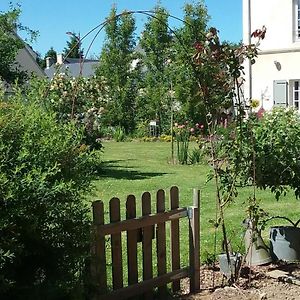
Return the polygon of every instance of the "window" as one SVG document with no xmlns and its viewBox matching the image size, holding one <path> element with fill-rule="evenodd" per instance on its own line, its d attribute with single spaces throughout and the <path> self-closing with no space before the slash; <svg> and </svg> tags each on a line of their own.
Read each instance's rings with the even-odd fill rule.
<svg viewBox="0 0 300 300">
<path fill-rule="evenodd" d="M 293 105 L 298 111 L 300 107 L 299 103 L 300 101 L 300 82 L 299 80 L 295 80 L 293 86 Z"/>
<path fill-rule="evenodd" d="M 295 23 L 294 21 L 295 25 L 294 27 L 295 29 L 295 40 L 300 40 L 300 0 L 295 0 L 295 14 L 294 12 L 295 19 Z"/>
</svg>

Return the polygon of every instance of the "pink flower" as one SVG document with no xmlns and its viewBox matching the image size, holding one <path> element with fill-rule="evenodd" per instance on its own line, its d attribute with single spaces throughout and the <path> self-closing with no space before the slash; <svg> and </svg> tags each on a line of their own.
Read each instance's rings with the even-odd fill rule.
<svg viewBox="0 0 300 300">
<path fill-rule="evenodd" d="M 190 132 L 192 133 L 196 130 L 194 128 L 190 128 Z"/>
<path fill-rule="evenodd" d="M 202 123 L 200 126 L 200 129 L 203 129 L 204 127 L 204 125 Z"/>
</svg>

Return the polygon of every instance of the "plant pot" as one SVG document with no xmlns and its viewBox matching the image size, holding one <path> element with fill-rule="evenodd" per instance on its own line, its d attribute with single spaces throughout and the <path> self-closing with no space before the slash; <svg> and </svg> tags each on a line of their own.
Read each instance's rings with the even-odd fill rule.
<svg viewBox="0 0 300 300">
<path fill-rule="evenodd" d="M 293 226 L 278 226 L 270 228 L 270 250 L 273 260 L 282 260 L 288 262 L 300 261 L 300 228 Z"/>
<path fill-rule="evenodd" d="M 245 236 L 246 259 L 246 263 L 251 266 L 260 265 L 266 264 L 271 262 L 272 260 L 269 251 L 262 238 L 260 234 L 257 230 L 252 231 L 249 227 L 246 231 Z"/>
<path fill-rule="evenodd" d="M 220 269 L 221 273 L 222 273 L 227 277 L 231 277 L 231 273 L 236 278 L 241 265 L 242 259 L 242 255 L 239 253 L 235 254 L 230 254 L 230 264 L 228 263 L 227 256 L 228 255 L 224 254 L 219 255 L 219 259 Z"/>
</svg>

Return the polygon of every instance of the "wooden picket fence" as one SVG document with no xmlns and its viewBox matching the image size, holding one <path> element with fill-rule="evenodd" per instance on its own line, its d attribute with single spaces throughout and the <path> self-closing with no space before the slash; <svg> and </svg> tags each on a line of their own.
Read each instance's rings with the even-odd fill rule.
<svg viewBox="0 0 300 300">
<path fill-rule="evenodd" d="M 180 279 L 190 277 L 190 291 L 200 290 L 200 226 L 199 215 L 200 192 L 195 188 L 193 198 L 193 206 L 186 208 L 179 208 L 179 192 L 177 187 L 172 187 L 170 191 L 170 209 L 166 210 L 164 190 L 158 190 L 156 197 L 156 213 L 151 213 L 151 195 L 146 191 L 142 196 L 142 216 L 136 217 L 136 198 L 132 195 L 128 195 L 126 203 L 126 220 L 121 220 L 120 203 L 119 198 L 111 198 L 109 206 L 110 223 L 105 224 L 104 219 L 105 209 L 102 201 L 94 201 L 93 206 L 94 242 L 92 249 L 92 277 L 95 289 L 92 299 L 126 299 L 141 295 L 143 299 L 153 299 L 153 290 L 158 287 L 156 293 L 160 299 L 165 299 L 167 294 L 167 284 L 172 282 L 172 292 L 180 291 Z M 189 218 L 189 266 L 180 269 L 180 252 L 179 219 L 185 217 Z M 107 260 L 105 243 L 106 237 L 110 235 L 112 268 L 112 290 L 108 291 L 107 272 Z M 127 251 L 128 286 L 124 286 L 122 254 L 122 238 L 120 234 L 126 230 Z M 166 228 L 166 222 L 170 222 L 171 271 L 167 273 Z M 138 242 L 142 242 L 142 260 L 143 280 L 138 282 Z M 157 276 L 153 278 L 152 241 L 155 235 L 156 239 Z"/>
</svg>

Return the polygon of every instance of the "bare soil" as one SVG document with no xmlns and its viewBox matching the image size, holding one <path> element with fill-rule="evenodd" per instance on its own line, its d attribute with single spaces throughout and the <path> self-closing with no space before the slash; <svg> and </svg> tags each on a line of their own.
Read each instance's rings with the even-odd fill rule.
<svg viewBox="0 0 300 300">
<path fill-rule="evenodd" d="M 229 287 L 227 278 L 221 274 L 218 267 L 201 267 L 201 289 L 199 293 L 193 294 L 189 293 L 189 281 L 184 281 L 182 294 L 177 298 L 188 300 L 196 300 L 200 299 L 205 300 L 244 300 L 242 299 L 257 300 L 269 299 L 278 300 L 295 300 L 300 299 L 300 264 L 289 264 L 281 263 L 279 264 L 272 264 L 265 266 L 258 266 L 249 268 L 245 266 L 241 271 L 241 275 L 237 283 Z M 269 272 L 276 270 L 287 272 L 290 277 L 281 277 L 277 279 L 269 277 Z M 293 280 L 289 280 L 289 278 L 293 278 Z"/>
</svg>

